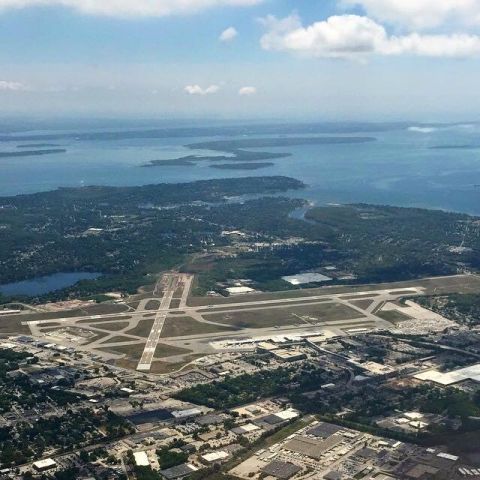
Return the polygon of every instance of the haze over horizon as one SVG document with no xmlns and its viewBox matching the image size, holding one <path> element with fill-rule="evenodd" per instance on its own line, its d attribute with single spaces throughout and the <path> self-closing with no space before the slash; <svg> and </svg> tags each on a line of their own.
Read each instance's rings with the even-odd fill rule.
<svg viewBox="0 0 480 480">
<path fill-rule="evenodd" d="M 474 0 L 187 0 L 94 1 L 78 0 L 0 0 L 0 41 L 5 48 L 0 49 L 0 101 L 3 115 L 59 117 L 64 116 L 188 118 L 367 120 L 462 121 L 475 120 L 480 104 L 477 87 L 480 82 L 480 1 Z"/>
</svg>

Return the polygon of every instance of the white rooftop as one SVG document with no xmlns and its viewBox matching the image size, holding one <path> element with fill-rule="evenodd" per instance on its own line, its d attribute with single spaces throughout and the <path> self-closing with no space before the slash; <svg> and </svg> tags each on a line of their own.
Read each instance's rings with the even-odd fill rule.
<svg viewBox="0 0 480 480">
<path fill-rule="evenodd" d="M 240 427 L 243 431 L 247 433 L 258 430 L 259 428 L 258 426 L 251 423 L 249 423 L 244 425 L 243 425 Z"/>
<path fill-rule="evenodd" d="M 182 410 L 171 411 L 172 416 L 178 419 L 179 418 L 184 418 L 192 416 L 196 416 L 202 414 L 201 410 L 197 408 L 190 408 L 192 409 Z"/>
<path fill-rule="evenodd" d="M 36 469 L 41 470 L 52 468 L 56 466 L 56 462 L 52 459 L 51 458 L 47 458 L 47 459 L 37 461 L 33 463 L 33 465 Z"/>
<path fill-rule="evenodd" d="M 472 380 L 480 383 L 480 364 L 476 364 L 471 366 L 445 373 L 440 372 L 432 369 L 423 372 L 414 376 L 415 379 L 426 381 L 431 381 L 441 385 L 450 385 L 468 380 Z"/>
<path fill-rule="evenodd" d="M 274 414 L 275 416 L 280 418 L 283 420 L 289 420 L 295 418 L 299 416 L 299 413 L 296 411 L 292 409 L 287 409 L 287 410 L 279 412 Z"/>
<path fill-rule="evenodd" d="M 233 294 L 231 295 L 245 294 L 249 293 L 254 292 L 254 289 L 244 286 L 237 286 L 235 287 L 229 287 L 226 289 L 228 293 Z"/>
<path fill-rule="evenodd" d="M 135 452 L 134 454 L 135 464 L 138 466 L 150 466 L 150 463 L 146 452 L 142 451 L 143 452 Z"/>
<path fill-rule="evenodd" d="M 282 279 L 289 283 L 293 285 L 299 285 L 303 284 L 323 282 L 327 282 L 332 280 L 332 278 L 326 276 L 318 273 L 302 273 L 295 275 L 282 277 Z"/>
<path fill-rule="evenodd" d="M 228 453 L 224 451 L 216 451 L 218 452 L 214 452 L 203 455 L 202 457 L 205 461 L 209 462 L 213 462 L 217 461 L 222 460 L 228 457 Z"/>
</svg>

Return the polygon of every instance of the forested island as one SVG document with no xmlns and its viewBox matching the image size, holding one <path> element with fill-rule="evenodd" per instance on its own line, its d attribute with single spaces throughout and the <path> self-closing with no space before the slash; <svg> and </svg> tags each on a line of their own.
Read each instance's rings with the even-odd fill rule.
<svg viewBox="0 0 480 480">
<path fill-rule="evenodd" d="M 246 162 L 244 163 L 240 162 L 238 163 L 216 164 L 210 165 L 210 168 L 225 170 L 256 170 L 265 168 L 275 165 L 271 162 Z"/>
<path fill-rule="evenodd" d="M 27 150 L 9 151 L 4 151 L 0 152 L 0 158 L 3 158 L 37 156 L 53 154 L 65 153 L 68 151 L 63 148 L 52 148 L 48 149 Z"/>
<path fill-rule="evenodd" d="M 186 145 L 189 149 L 218 151 L 229 155 L 192 155 L 166 160 L 154 160 L 142 165 L 143 167 L 176 166 L 189 166 L 201 161 L 220 162 L 234 162 L 243 163 L 244 167 L 230 167 L 240 169 L 254 169 L 247 166 L 245 162 L 256 162 L 290 157 L 292 153 L 276 152 L 250 151 L 244 149 L 251 148 L 268 148 L 307 145 L 335 145 L 365 143 L 376 141 L 375 137 L 355 136 L 330 136 L 328 137 L 296 137 L 262 138 L 235 139 L 229 140 L 203 142 Z M 214 168 L 230 168 L 227 163 L 221 167 L 210 165 Z M 264 168 L 259 166 L 255 168 Z"/>
</svg>

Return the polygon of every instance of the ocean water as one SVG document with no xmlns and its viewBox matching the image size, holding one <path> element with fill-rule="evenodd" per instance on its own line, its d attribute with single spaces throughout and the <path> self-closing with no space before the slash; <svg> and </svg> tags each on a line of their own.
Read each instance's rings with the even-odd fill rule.
<svg viewBox="0 0 480 480">
<path fill-rule="evenodd" d="M 51 190 L 60 187 L 72 187 L 86 185 L 128 186 L 167 182 L 174 183 L 214 178 L 272 175 L 287 175 L 303 181 L 308 185 L 305 190 L 290 194 L 307 199 L 317 204 L 358 202 L 442 209 L 480 215 L 480 125 L 467 125 L 447 125 L 431 127 L 400 126 L 359 134 L 376 137 L 377 141 L 363 144 L 323 145 L 306 145 L 258 149 L 265 151 L 291 152 L 291 157 L 273 160 L 274 166 L 254 171 L 217 170 L 209 167 L 209 162 L 201 162 L 196 166 L 175 166 L 144 168 L 140 166 L 152 160 L 170 159 L 193 154 L 222 154 L 218 152 L 197 151 L 186 148 L 186 144 L 236 137 L 180 137 L 149 139 L 94 140 L 71 137 L 61 139 L 26 141 L 18 140 L 0 141 L 0 151 L 15 151 L 20 144 L 51 143 L 67 149 L 67 153 L 30 157 L 0 158 L 0 197 Z M 430 148 L 443 145 L 466 146 L 470 148 L 435 149 Z"/>
</svg>

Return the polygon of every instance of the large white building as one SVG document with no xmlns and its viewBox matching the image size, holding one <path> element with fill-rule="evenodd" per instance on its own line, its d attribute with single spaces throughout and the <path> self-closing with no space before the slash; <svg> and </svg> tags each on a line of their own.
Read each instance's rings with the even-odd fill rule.
<svg viewBox="0 0 480 480">
<path fill-rule="evenodd" d="M 480 364 L 474 365 L 445 373 L 443 373 L 433 369 L 422 372 L 414 376 L 414 378 L 424 381 L 430 381 L 445 386 L 451 385 L 468 380 L 475 381 L 480 383 Z"/>
</svg>

